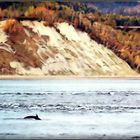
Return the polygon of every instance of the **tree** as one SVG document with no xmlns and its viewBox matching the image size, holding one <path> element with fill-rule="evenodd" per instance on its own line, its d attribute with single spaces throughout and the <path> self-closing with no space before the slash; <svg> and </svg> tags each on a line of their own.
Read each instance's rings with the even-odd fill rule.
<svg viewBox="0 0 140 140">
<path fill-rule="evenodd" d="M 29 6 L 27 10 L 26 10 L 24 14 L 26 17 L 30 16 L 34 16 L 34 9 L 35 9 L 33 5 L 32 5 L 30 6 Z"/>
<path fill-rule="evenodd" d="M 13 33 L 17 32 L 16 20 L 12 19 L 8 19 L 10 20 L 6 20 L 5 24 L 3 26 L 4 31 L 8 33 Z"/>
<path fill-rule="evenodd" d="M 78 17 L 77 19 L 75 16 L 73 23 L 74 27 L 77 28 L 79 23 Z"/>
</svg>

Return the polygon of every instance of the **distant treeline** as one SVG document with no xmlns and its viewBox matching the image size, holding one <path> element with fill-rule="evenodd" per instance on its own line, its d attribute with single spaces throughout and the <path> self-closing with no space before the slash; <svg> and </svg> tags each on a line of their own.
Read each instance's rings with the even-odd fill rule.
<svg viewBox="0 0 140 140">
<path fill-rule="evenodd" d="M 79 2 L 136 2 L 139 0 L 48 0 L 46 1 L 59 2 L 76 2 L 74 1 Z M 43 2 L 47 0 L 45 0 L 0 0 L 0 2 Z"/>
</svg>

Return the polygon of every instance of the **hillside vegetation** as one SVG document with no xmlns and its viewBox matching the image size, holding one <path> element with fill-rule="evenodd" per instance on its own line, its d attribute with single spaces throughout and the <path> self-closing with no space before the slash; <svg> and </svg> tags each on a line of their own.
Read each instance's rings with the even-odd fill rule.
<svg viewBox="0 0 140 140">
<path fill-rule="evenodd" d="M 43 25 L 47 27 L 49 26 L 55 28 L 59 33 L 59 29 L 56 28 L 56 24 L 65 22 L 69 24 L 74 26 L 74 28 L 82 31 L 88 33 L 91 38 L 99 43 L 100 43 L 112 50 L 115 54 L 127 62 L 129 66 L 138 72 L 140 72 L 140 32 L 137 30 L 132 30 L 128 31 L 116 29 L 117 24 L 125 19 L 129 19 L 128 21 L 130 26 L 134 20 L 139 21 L 140 17 L 133 17 L 119 16 L 115 14 L 107 14 L 103 16 L 98 11 L 94 11 L 84 12 L 84 5 L 78 2 L 78 8 L 71 6 L 74 4 L 64 4 L 60 2 L 58 3 L 54 2 L 30 3 L 25 3 L 2 4 L 1 4 L 0 12 L 0 16 L 1 20 L 9 19 L 2 26 L 3 30 L 11 37 L 11 42 L 13 45 L 17 45 L 16 49 L 18 49 L 18 39 L 24 39 L 25 33 L 22 31 L 24 30 L 22 26 L 20 26 L 20 21 L 28 20 L 32 21 L 34 20 L 43 21 Z M 23 59 L 23 61 L 27 61 L 31 66 L 36 67 L 40 66 L 39 60 L 34 56 L 32 56 L 32 61 L 30 58 L 30 52 L 26 52 L 25 45 L 20 45 L 23 50 L 18 52 L 17 57 L 22 58 L 27 54 L 27 59 Z M 16 34 L 18 33 L 22 33 L 22 38 Z M 2 52 L 3 58 L 8 54 Z M 13 59 L 13 55 L 9 54 L 10 55 L 9 59 Z M 3 62 L 1 66 L 3 68 Z M 30 61 L 27 60 L 30 59 Z"/>
</svg>

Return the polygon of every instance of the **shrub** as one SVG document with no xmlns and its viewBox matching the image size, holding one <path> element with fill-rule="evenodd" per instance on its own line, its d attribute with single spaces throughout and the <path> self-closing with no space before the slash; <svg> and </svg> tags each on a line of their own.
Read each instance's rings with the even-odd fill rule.
<svg viewBox="0 0 140 140">
<path fill-rule="evenodd" d="M 12 19 L 8 19 L 10 20 L 6 20 L 5 24 L 3 26 L 4 31 L 8 33 L 13 33 L 17 32 L 17 28 L 16 24 L 17 24 L 16 20 Z"/>
</svg>

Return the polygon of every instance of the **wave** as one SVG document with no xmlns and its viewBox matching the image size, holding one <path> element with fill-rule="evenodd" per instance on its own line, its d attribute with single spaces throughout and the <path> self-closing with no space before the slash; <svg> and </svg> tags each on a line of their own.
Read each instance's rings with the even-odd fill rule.
<svg viewBox="0 0 140 140">
<path fill-rule="evenodd" d="M 25 110 L 32 111 L 30 110 L 46 111 L 57 112 L 61 111 L 66 112 L 74 112 L 72 111 L 79 112 L 84 112 L 88 111 L 99 112 L 127 112 L 136 110 L 140 109 L 140 105 L 139 101 L 140 91 L 114 91 L 110 90 L 108 91 L 85 91 L 87 92 L 81 91 L 61 91 L 57 92 L 53 91 L 33 92 L 6 92 L 0 93 L 0 110 L 10 110 L 14 111 Z M 109 92 L 113 92 L 113 94 L 111 93 Z"/>
<path fill-rule="evenodd" d="M 131 111 L 138 110 L 140 109 L 140 106 L 124 106 L 126 105 L 122 106 L 123 105 L 119 106 L 103 105 L 95 105 L 91 104 L 87 105 L 81 104 L 82 105 L 72 104 L 60 104 L 62 103 L 56 104 L 22 104 L 24 103 L 20 104 L 15 104 L 12 103 L 8 104 L 0 104 L 0 110 L 30 110 L 28 111 L 33 110 L 38 110 L 42 111 L 57 112 L 61 111 L 64 112 L 73 112 L 77 111 L 81 112 L 92 111 L 98 113 L 104 112 L 102 113 L 111 112 L 113 113 L 118 112 L 127 112 Z"/>
<path fill-rule="evenodd" d="M 15 133 L 0 133 L 0 136 L 13 135 L 18 135 Z"/>
<path fill-rule="evenodd" d="M 53 94 L 55 93 L 47 92 L 2 92 L 4 93 L 0 93 L 0 95 L 48 95 L 46 94 L 50 95 L 48 94 Z"/>
<path fill-rule="evenodd" d="M 70 92 L 63 91 L 63 92 L 61 91 L 57 92 L 59 91 L 54 91 L 38 92 L 0 92 L 0 96 L 3 95 L 12 95 L 10 94 L 15 95 L 30 95 L 28 96 L 33 95 L 52 95 L 57 93 L 57 95 L 63 95 L 65 94 L 69 95 L 67 94 L 72 95 L 90 95 L 88 94 L 94 95 L 92 94 L 101 95 L 109 95 L 111 91 L 112 92 L 115 94 L 120 95 L 118 94 L 129 95 L 140 95 L 140 91 L 117 91 L 109 90 L 107 91 L 87 91 L 83 92 L 79 91 L 68 91 Z"/>
</svg>

